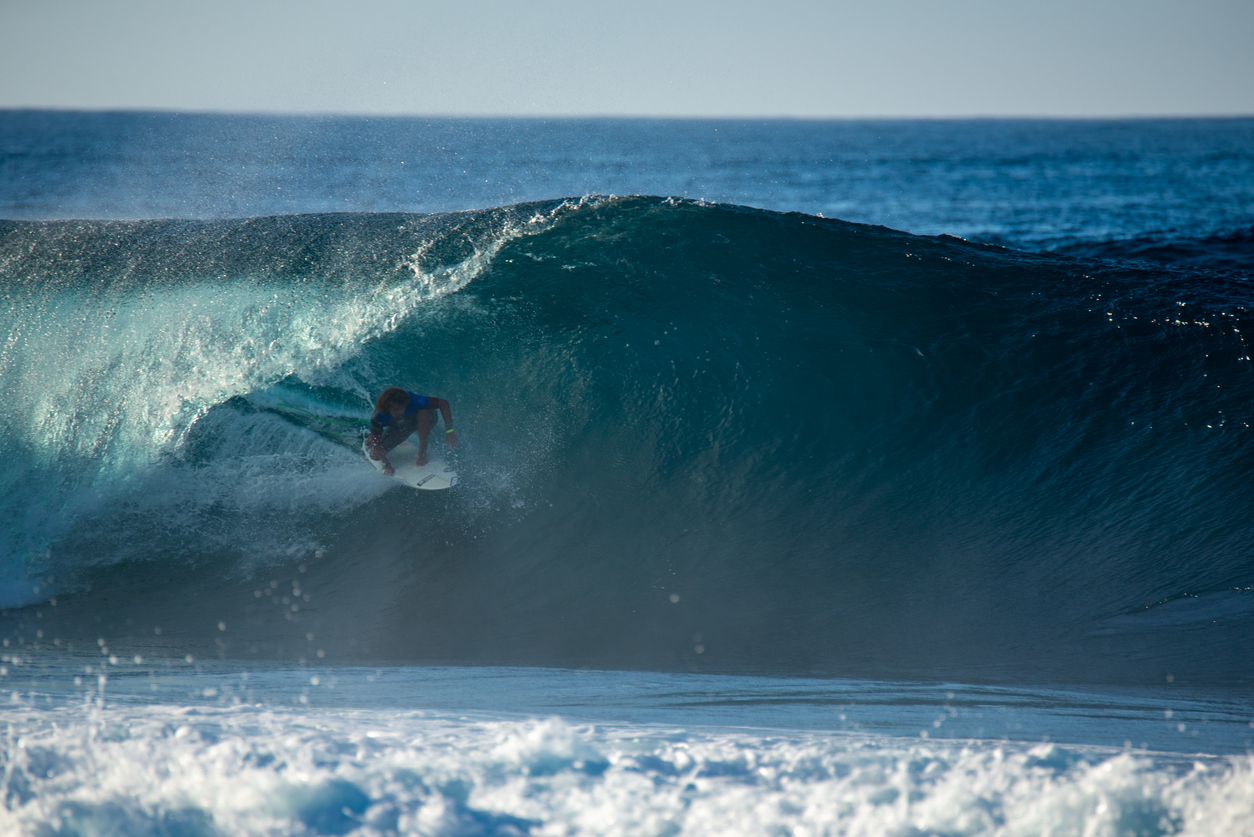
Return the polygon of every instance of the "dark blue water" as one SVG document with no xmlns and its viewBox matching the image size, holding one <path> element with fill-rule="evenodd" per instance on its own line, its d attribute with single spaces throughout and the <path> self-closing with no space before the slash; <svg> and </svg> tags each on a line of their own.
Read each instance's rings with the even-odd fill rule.
<svg viewBox="0 0 1254 837">
<path fill-rule="evenodd" d="M 261 679 L 253 699 L 206 678 L 186 705 L 291 698 L 286 678 L 303 667 L 361 665 L 462 666 L 491 682 L 499 665 L 673 673 L 681 690 L 725 688 L 703 676 L 860 678 L 837 692 L 890 694 L 874 734 L 894 737 L 937 708 L 904 683 L 983 683 L 1041 702 L 1011 724 L 939 710 L 951 737 L 1061 738 L 1096 747 L 1151 737 L 1155 748 L 1188 750 L 1200 722 L 1180 699 L 1225 707 L 1195 746 L 1216 754 L 1243 750 L 1254 637 L 1254 519 L 1245 488 L 1254 465 L 1254 375 L 1247 335 L 1254 326 L 1254 120 L 1071 122 L 737 122 L 452 120 L 9 113 L 0 115 L 0 251 L 6 340 L 0 350 L 0 589 L 11 679 L 37 660 L 52 669 L 14 692 L 106 695 L 101 673 L 148 672 L 158 696 L 177 661 L 216 657 Z M 462 447 L 441 451 L 463 476 L 449 493 L 398 489 L 361 460 L 358 435 L 377 393 L 392 384 L 450 399 Z M 563 710 L 528 698 L 515 710 L 638 722 L 713 723 L 647 689 L 625 715 L 586 695 Z M 738 724 L 848 730 L 834 697 L 793 717 L 777 685 L 755 685 Z M 1125 807 L 1114 833 L 1171 833 L 1182 806 L 1162 795 L 1148 827 Z M 1175 768 L 1128 766 L 1129 787 L 1157 788 Z M 548 675 L 539 667 L 518 694 L 544 693 Z M 907 810 L 897 825 L 941 832 Z M 1071 756 L 1045 755 L 1073 782 Z M 1010 773 L 1026 781 L 1039 765 L 1029 759 Z M 464 697 L 435 708 L 480 710 Z"/>
<path fill-rule="evenodd" d="M 1160 236 L 1186 240 L 1250 229 L 1254 128 L 1250 119 L 1125 120 L 947 120 L 779 121 L 598 119 L 534 120 L 228 116 L 214 115 L 6 112 L 1 120 L 0 217 L 16 219 L 85 218 L 216 218 L 320 212 L 446 212 L 589 194 L 678 196 L 871 223 L 922 234 L 947 234 L 1039 250 L 1067 243 Z"/>
</svg>

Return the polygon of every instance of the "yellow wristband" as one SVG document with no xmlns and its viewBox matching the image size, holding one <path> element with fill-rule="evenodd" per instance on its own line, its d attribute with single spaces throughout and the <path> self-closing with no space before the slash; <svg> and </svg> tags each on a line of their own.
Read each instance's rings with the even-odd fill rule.
<svg viewBox="0 0 1254 837">
<path fill-rule="evenodd" d="M 446 429 L 446 435 L 454 432 L 454 428 L 450 427 Z"/>
</svg>

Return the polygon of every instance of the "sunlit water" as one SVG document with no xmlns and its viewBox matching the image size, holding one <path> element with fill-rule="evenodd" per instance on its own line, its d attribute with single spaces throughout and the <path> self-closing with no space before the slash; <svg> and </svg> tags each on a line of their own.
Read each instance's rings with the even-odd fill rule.
<svg viewBox="0 0 1254 837">
<path fill-rule="evenodd" d="M 0 216 L 0 248 L 5 324 L 1 525 L 0 832 L 45 835 L 452 834 L 1254 835 L 1251 518 L 1242 489 L 1253 460 L 1246 324 L 1254 237 L 1254 121 L 733 123 L 727 122 L 434 120 L 0 113 Z M 452 399 L 465 448 L 452 453 L 464 482 L 445 496 L 398 492 L 360 460 L 356 435 L 374 392 L 397 377 Z M 1013 251 L 821 221 L 820 216 L 1014 247 Z"/>
</svg>

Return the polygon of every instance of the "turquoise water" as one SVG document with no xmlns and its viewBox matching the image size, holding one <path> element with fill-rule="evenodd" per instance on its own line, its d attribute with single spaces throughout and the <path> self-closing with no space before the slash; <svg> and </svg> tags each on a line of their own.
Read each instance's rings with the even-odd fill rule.
<svg viewBox="0 0 1254 837">
<path fill-rule="evenodd" d="M 31 833 L 449 833 L 1232 834 L 1250 831 L 1250 665 L 1254 579 L 1244 487 L 1251 464 L 1250 318 L 1252 121 L 739 123 L 735 122 L 388 120 L 8 112 L 0 121 L 0 265 L 5 281 L 0 516 L 0 697 L 9 701 L 1 823 Z M 462 446 L 446 453 L 463 481 L 451 492 L 403 492 L 360 460 L 359 435 L 377 391 L 392 384 L 450 399 Z"/>
</svg>

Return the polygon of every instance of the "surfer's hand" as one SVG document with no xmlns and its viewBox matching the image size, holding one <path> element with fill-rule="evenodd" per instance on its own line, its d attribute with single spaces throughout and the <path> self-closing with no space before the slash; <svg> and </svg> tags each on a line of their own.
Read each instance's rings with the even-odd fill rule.
<svg viewBox="0 0 1254 837">
<path fill-rule="evenodd" d="M 394 471 L 393 467 L 389 464 L 385 464 L 383 468 L 383 473 L 388 476 L 394 476 Z"/>
<path fill-rule="evenodd" d="M 451 449 L 457 449 L 459 442 L 456 432 L 446 433 L 446 439 Z"/>
</svg>

